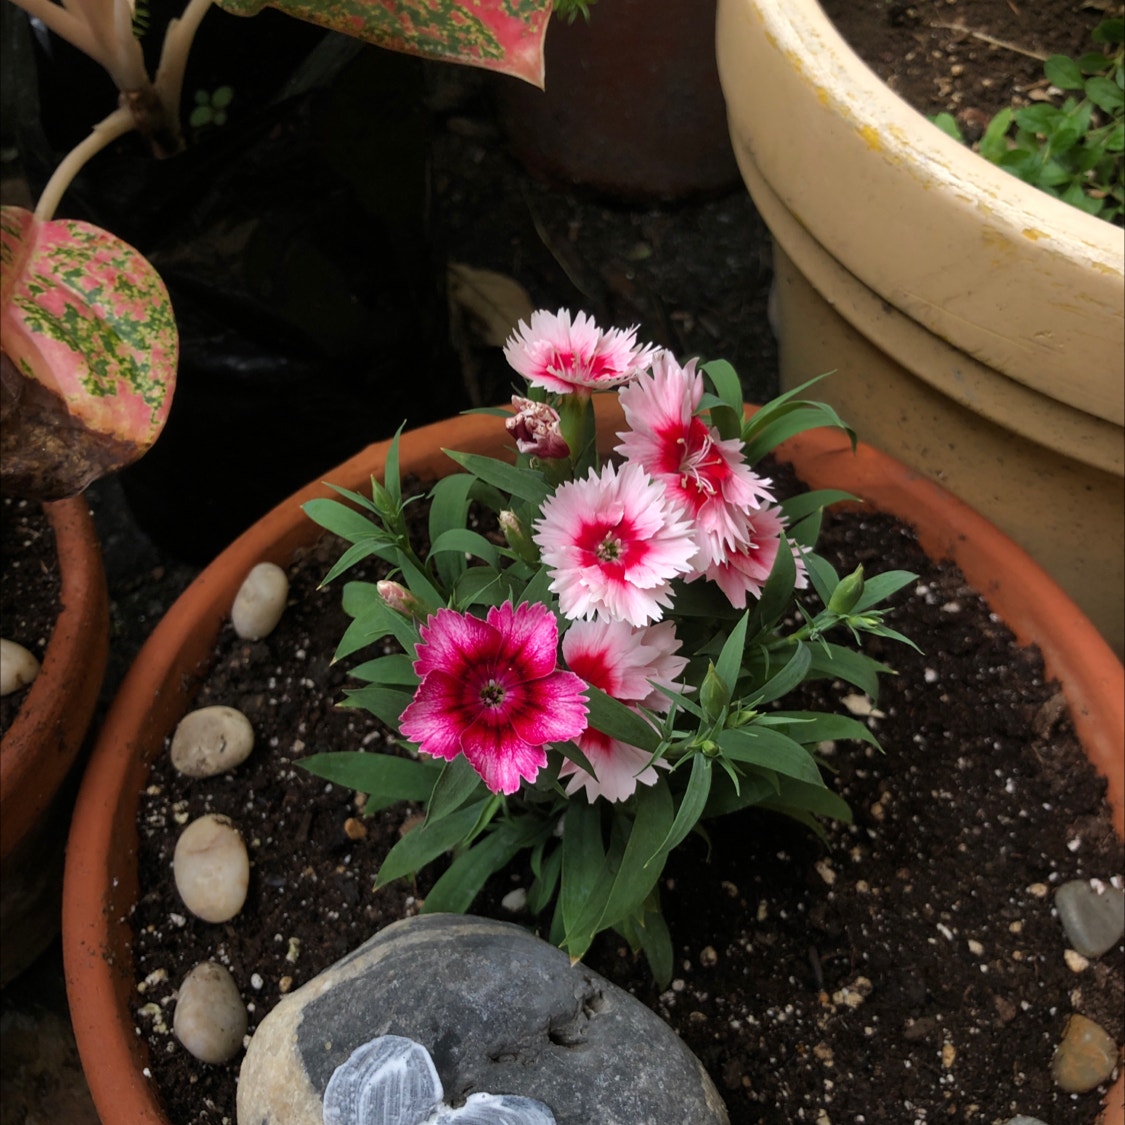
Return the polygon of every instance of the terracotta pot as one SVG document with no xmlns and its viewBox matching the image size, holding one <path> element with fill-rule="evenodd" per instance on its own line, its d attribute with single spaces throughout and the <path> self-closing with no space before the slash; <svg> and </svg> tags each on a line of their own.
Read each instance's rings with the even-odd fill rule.
<svg viewBox="0 0 1125 1125">
<path fill-rule="evenodd" d="M 189 707 L 215 639 L 247 570 L 262 559 L 287 565 L 298 547 L 310 545 L 322 532 L 299 509 L 310 498 L 333 494 L 319 483 L 295 495 L 234 542 L 186 590 L 155 629 L 123 683 L 107 717 L 83 780 L 70 836 L 64 892 L 64 962 L 74 1030 L 93 1098 L 105 1120 L 126 1125 L 168 1125 L 144 1073 L 144 1047 L 135 1033 L 132 1008 L 135 998 L 128 918 L 138 892 L 136 814 L 150 761 L 162 750 L 165 736 Z M 1117 832 L 1122 832 L 1125 797 L 1120 747 L 1125 736 L 1125 671 L 1096 631 L 1058 586 L 1018 547 L 950 494 L 867 445 L 854 458 L 843 438 L 822 429 L 789 442 L 779 451 L 814 488 L 829 483 L 870 499 L 876 506 L 916 522 L 926 549 L 957 559 L 971 580 L 1023 640 L 1040 644 L 1050 673 L 1062 680 L 1081 737 L 1094 764 L 1108 776 Z M 427 480 L 454 469 L 442 448 L 495 454 L 505 436 L 496 418 L 473 414 L 403 434 L 400 450 L 401 470 Z M 373 445 L 326 476 L 334 484 L 359 491 L 383 471 L 388 445 Z M 599 434 L 607 446 L 624 421 L 614 398 L 599 413 Z"/>
<path fill-rule="evenodd" d="M 717 194 L 737 186 L 739 177 L 730 142 L 714 50 L 715 0 L 601 0 L 591 8 L 589 22 L 553 20 L 545 42 L 546 85 L 543 91 L 514 79 L 498 78 L 493 85 L 499 119 L 515 156 L 532 172 L 565 187 L 585 186 L 625 201 L 673 200 Z"/>
<path fill-rule="evenodd" d="M 82 745 L 95 710 L 107 663 L 109 638 L 108 594 L 98 539 L 86 500 L 80 497 L 43 505 L 54 534 L 60 570 L 60 612 L 43 658 L 40 673 L 27 692 L 17 717 L 0 742 L 0 932 L 3 938 L 0 956 L 0 985 L 7 983 L 43 951 L 57 932 L 68 794 L 63 790 Z"/>
<path fill-rule="evenodd" d="M 816 391 L 856 424 L 860 436 L 946 486 L 1025 547 L 1073 597 L 1120 655 L 1125 647 L 1125 405 L 1120 388 L 1125 340 L 1125 232 L 1025 184 L 948 137 L 890 91 L 844 42 L 815 0 L 718 0 L 717 55 L 735 152 L 747 187 L 775 241 L 775 296 L 782 385 L 785 390 L 824 371 L 836 371 Z M 764 103 L 785 111 L 761 113 Z"/>
</svg>

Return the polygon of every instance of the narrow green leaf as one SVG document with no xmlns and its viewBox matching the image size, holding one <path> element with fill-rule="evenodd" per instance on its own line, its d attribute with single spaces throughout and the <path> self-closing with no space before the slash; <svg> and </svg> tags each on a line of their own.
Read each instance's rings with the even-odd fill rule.
<svg viewBox="0 0 1125 1125">
<path fill-rule="evenodd" d="M 799 685 L 805 678 L 811 664 L 810 646 L 802 642 L 797 642 L 796 648 L 782 669 L 761 686 L 753 691 L 749 704 L 755 708 L 761 705 L 783 697 Z"/>
<path fill-rule="evenodd" d="M 487 803 L 486 799 L 467 806 L 439 820 L 428 820 L 405 834 L 388 853 L 378 873 L 376 886 L 380 887 L 400 877 L 418 872 L 431 862 L 465 840 L 477 823 L 480 815 Z"/>
<path fill-rule="evenodd" d="M 413 699 L 413 694 L 373 684 L 368 684 L 359 688 L 348 689 L 345 693 L 346 705 L 352 707 L 358 707 L 367 711 L 393 730 L 397 729 L 403 712 Z"/>
<path fill-rule="evenodd" d="M 306 515 L 320 526 L 348 541 L 353 543 L 385 533 L 375 522 L 353 508 L 338 501 L 328 498 L 318 498 L 307 502 L 301 506 Z"/>
<path fill-rule="evenodd" d="M 733 697 L 736 688 L 743 660 L 749 614 L 745 613 L 728 635 L 715 666 L 716 673 Z"/>
<path fill-rule="evenodd" d="M 517 497 L 536 506 L 540 506 L 552 490 L 542 475 L 527 468 L 519 469 L 503 461 L 479 455 L 445 450 L 450 457 L 473 475 L 511 496 Z"/>
<path fill-rule="evenodd" d="M 349 675 L 353 678 L 370 683 L 414 687 L 419 683 L 419 679 L 413 668 L 413 658 L 404 654 L 391 654 L 366 661 L 349 670 Z"/>
<path fill-rule="evenodd" d="M 703 813 L 711 789 L 712 773 L 712 759 L 701 753 L 695 753 L 692 757 L 692 764 L 687 785 L 672 826 L 651 857 L 650 861 L 669 853 L 681 843 L 693 829 Z"/>
<path fill-rule="evenodd" d="M 484 791 L 484 783 L 467 759 L 462 754 L 452 760 L 444 763 L 427 805 L 427 824 L 449 817 L 468 800 Z"/>
<path fill-rule="evenodd" d="M 407 759 L 388 754 L 347 751 L 318 754 L 301 759 L 296 764 L 311 773 L 341 786 L 370 795 L 364 810 L 374 812 L 400 801 L 423 802 L 430 794 L 438 772 L 435 764 L 430 761 Z"/>
<path fill-rule="evenodd" d="M 823 783 L 818 766 L 806 748 L 777 730 L 755 723 L 746 726 L 725 730 L 718 736 L 718 743 L 723 752 L 735 761 L 746 763 L 812 784 Z"/>
<path fill-rule="evenodd" d="M 609 736 L 653 754 L 659 750 L 661 743 L 659 733 L 643 716 L 594 686 L 586 685 L 588 705 L 587 721 L 589 726 Z"/>
<path fill-rule="evenodd" d="M 499 558 L 496 547 L 480 533 L 468 528 L 450 528 L 438 536 L 431 546 L 429 559 L 446 552 L 468 554 L 481 559 L 493 567 L 498 566 Z"/>
</svg>

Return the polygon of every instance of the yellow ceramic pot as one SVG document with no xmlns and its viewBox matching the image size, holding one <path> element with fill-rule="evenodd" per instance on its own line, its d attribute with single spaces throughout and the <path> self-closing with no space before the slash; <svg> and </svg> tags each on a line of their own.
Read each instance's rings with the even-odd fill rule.
<svg viewBox="0 0 1125 1125">
<path fill-rule="evenodd" d="M 1125 648 L 1125 393 L 1125 232 L 1028 186 L 949 138 L 889 90 L 840 37 L 815 0 L 718 0 L 717 53 L 733 143 L 744 181 L 775 239 L 776 307 L 783 390 L 825 371 L 837 373 L 817 386 L 817 397 L 832 402 L 864 438 L 962 497 L 1023 546 L 1064 586 L 1120 655 Z"/>
</svg>

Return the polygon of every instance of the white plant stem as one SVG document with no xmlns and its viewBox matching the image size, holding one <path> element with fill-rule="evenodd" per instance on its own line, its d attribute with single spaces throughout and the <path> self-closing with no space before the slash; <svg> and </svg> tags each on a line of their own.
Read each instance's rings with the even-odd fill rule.
<svg viewBox="0 0 1125 1125">
<path fill-rule="evenodd" d="M 35 217 L 40 221 L 46 222 L 52 218 L 60 200 L 74 178 L 90 158 L 117 139 L 132 130 L 136 126 L 133 114 L 127 106 L 120 106 L 94 127 L 89 136 L 68 153 L 55 170 L 44 189 L 35 210 Z"/>
<path fill-rule="evenodd" d="M 204 16 L 212 5 L 213 0 L 189 0 L 181 17 L 171 21 L 167 27 L 154 83 L 156 94 L 160 101 L 166 108 L 171 120 L 178 121 L 184 74 L 188 55 L 196 33 Z"/>
</svg>

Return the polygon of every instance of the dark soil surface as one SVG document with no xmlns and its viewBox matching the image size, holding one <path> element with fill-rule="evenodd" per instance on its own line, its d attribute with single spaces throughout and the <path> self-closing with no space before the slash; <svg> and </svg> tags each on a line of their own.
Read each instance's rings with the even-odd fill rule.
<svg viewBox="0 0 1125 1125">
<path fill-rule="evenodd" d="M 872 650 L 895 668 L 868 720 L 887 753 L 841 744 L 832 755 L 836 785 L 855 811 L 855 824 L 831 826 L 824 844 L 782 819 L 748 811 L 713 825 L 711 850 L 689 841 L 671 861 L 660 891 L 677 953 L 676 976 L 667 992 L 655 988 L 644 963 L 608 934 L 595 945 L 587 962 L 658 1010 L 701 1057 L 738 1123 L 815 1121 L 822 1111 L 831 1122 L 1002 1121 L 1021 1111 L 1058 1124 L 1094 1121 L 1101 1099 L 1064 1095 L 1053 1088 L 1049 1063 L 1070 1011 L 1083 1011 L 1121 1040 L 1123 988 L 1121 948 L 1076 976 L 1062 959 L 1066 941 L 1051 906 L 1052 889 L 1066 879 L 1120 874 L 1125 858 L 1106 817 L 1103 785 L 1082 758 L 1058 695 L 1033 651 L 1018 649 L 953 567 L 930 565 L 909 531 L 885 516 L 830 519 L 821 548 L 840 570 L 910 568 L 920 579 L 901 596 L 892 623 L 918 641 L 922 655 L 900 646 Z M 251 1030 L 279 999 L 425 899 L 430 876 L 373 892 L 378 864 L 416 811 L 402 806 L 363 819 L 355 795 L 302 773 L 299 758 L 318 751 L 380 746 L 385 733 L 362 713 L 334 708 L 346 675 L 328 662 L 345 622 L 335 589 L 314 592 L 338 548 L 328 542 L 294 573 L 290 607 L 278 630 L 263 642 L 243 643 L 226 626 L 217 647 L 216 667 L 196 702 L 235 705 L 249 716 L 259 741 L 250 759 L 231 776 L 188 782 L 159 760 L 140 811 L 142 899 L 136 910 L 137 1026 L 151 1049 L 153 1075 L 175 1125 L 218 1123 L 232 1111 L 238 1062 L 208 1067 L 190 1059 L 169 1033 L 176 984 L 197 961 L 214 957 L 229 966 L 251 1008 Z M 239 826 L 252 854 L 251 892 L 242 913 L 226 925 L 210 926 L 190 917 L 176 896 L 169 864 L 181 825 L 206 812 L 224 812 Z M 504 911 L 499 900 L 527 877 L 518 866 L 491 882 L 475 909 L 535 926 L 534 919 Z M 845 688 L 825 684 L 808 701 L 838 710 Z"/>
<path fill-rule="evenodd" d="M 22 645 L 42 662 L 57 617 L 60 582 L 54 533 L 39 504 L 4 498 L 0 523 L 0 558 L 2 562 L 2 580 L 0 584 L 0 633 L 6 638 Z M 27 689 L 0 698 L 0 735 L 7 732 L 18 712 Z"/>
<path fill-rule="evenodd" d="M 988 122 L 1001 108 L 1022 106 L 1049 97 L 1042 61 L 1054 53 L 1075 58 L 1096 48 L 1089 35 L 1109 14 L 1119 14 L 1122 6 L 1109 0 L 890 0 L 823 0 L 822 6 L 852 48 L 898 95 L 928 117 L 946 110 L 957 119 L 967 139 L 977 141 Z"/>
</svg>

